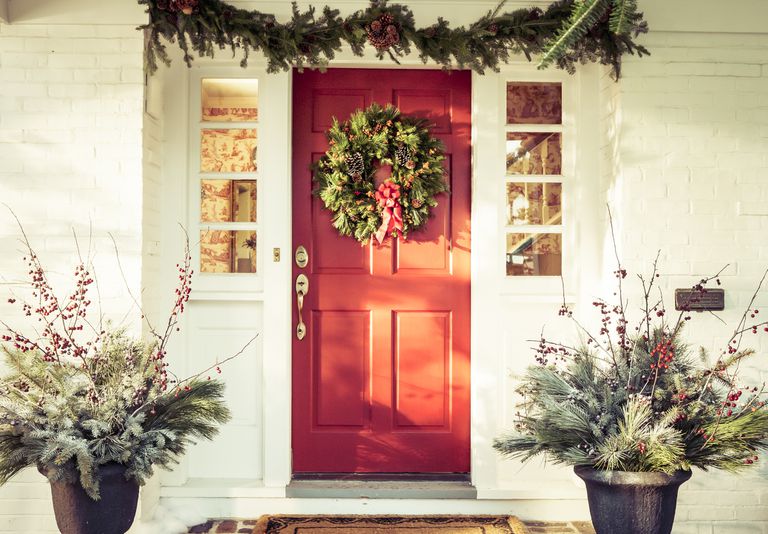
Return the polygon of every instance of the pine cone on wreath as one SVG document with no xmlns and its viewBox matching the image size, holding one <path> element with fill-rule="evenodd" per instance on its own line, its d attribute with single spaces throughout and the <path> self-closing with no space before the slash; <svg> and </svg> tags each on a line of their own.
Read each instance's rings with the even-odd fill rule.
<svg viewBox="0 0 768 534">
<path fill-rule="evenodd" d="M 400 42 L 399 27 L 390 13 L 384 13 L 365 27 L 369 42 L 378 50 L 386 50 Z"/>
<path fill-rule="evenodd" d="M 365 169 L 363 157 L 358 151 L 354 153 L 346 156 L 345 158 L 345 162 L 347 166 L 347 171 L 350 176 L 354 178 L 358 178 L 361 177 Z"/>
<path fill-rule="evenodd" d="M 410 160 L 411 156 L 411 152 L 408 146 L 403 145 L 396 148 L 395 155 L 396 163 L 401 166 L 404 166 L 408 160 Z"/>
</svg>

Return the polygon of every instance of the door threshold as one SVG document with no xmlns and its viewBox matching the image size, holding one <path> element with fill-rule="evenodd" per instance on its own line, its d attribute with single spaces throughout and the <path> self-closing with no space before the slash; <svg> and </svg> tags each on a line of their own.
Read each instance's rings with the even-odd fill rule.
<svg viewBox="0 0 768 534">
<path fill-rule="evenodd" d="M 321 480 L 344 481 L 413 481 L 426 482 L 430 481 L 437 482 L 471 482 L 471 475 L 468 473 L 293 473 L 292 480 Z"/>
<path fill-rule="evenodd" d="M 301 474 L 295 476 L 286 489 L 287 496 L 294 498 L 357 498 L 380 499 L 477 499 L 477 489 L 472 485 L 468 475 L 403 475 L 375 474 L 356 475 L 345 474 L 332 477 L 326 473 L 320 478 L 316 475 Z"/>
</svg>

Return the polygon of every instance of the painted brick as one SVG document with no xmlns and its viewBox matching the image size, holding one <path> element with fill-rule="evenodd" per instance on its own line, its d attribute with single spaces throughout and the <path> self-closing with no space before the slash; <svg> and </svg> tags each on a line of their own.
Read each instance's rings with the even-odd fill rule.
<svg viewBox="0 0 768 534">
<path fill-rule="evenodd" d="M 72 110 L 72 101 L 68 99 L 42 98 L 24 98 L 22 101 L 22 109 L 26 112 L 68 112 Z"/>
<path fill-rule="evenodd" d="M 75 47 L 72 40 L 63 38 L 48 38 L 44 39 L 28 39 L 24 40 L 24 50 L 28 52 L 39 52 L 48 54 L 59 53 L 72 53 Z"/>
<path fill-rule="evenodd" d="M 715 34 L 658 34 L 650 36 L 653 57 L 626 62 L 627 83 L 621 82 L 619 90 L 621 107 L 616 111 L 614 98 L 603 103 L 602 114 L 608 138 L 604 145 L 605 169 L 615 169 L 615 178 L 607 171 L 605 190 L 609 192 L 614 179 L 621 182 L 621 189 L 613 193 L 617 222 L 623 229 L 622 245 L 625 250 L 635 247 L 633 233 L 642 232 L 641 253 L 633 249 L 625 266 L 632 271 L 647 263 L 647 256 L 656 248 L 662 249 L 661 273 L 667 291 L 690 284 L 690 279 L 715 273 L 726 263 L 730 264 L 721 275 L 726 292 L 726 310 L 720 314 L 729 324 L 738 319 L 767 265 L 768 245 L 764 237 L 768 224 L 768 110 L 768 64 L 764 61 L 768 50 L 768 37 Z M 675 534 L 768 533 L 768 483 L 763 475 L 744 477 L 698 473 L 682 488 Z M 697 318 L 703 328 L 691 327 L 689 339 L 714 351 L 727 329 L 703 316 Z M 666 198 L 637 205 L 638 189 L 647 184 L 666 184 Z M 743 367 L 743 381 L 761 383 L 768 373 L 762 360 Z M 768 343 L 756 339 L 755 348 L 765 351 Z M 637 139 L 641 139 L 641 148 L 655 153 L 639 155 Z M 664 154 L 664 164 L 659 174 L 658 153 Z M 667 231 L 654 230 L 661 224 Z"/>
<path fill-rule="evenodd" d="M 0 53 L 7 52 L 20 52 L 25 50 L 25 43 L 28 41 L 20 37 L 18 38 L 13 38 L 9 37 L 4 39 L 0 43 Z"/>
<path fill-rule="evenodd" d="M 60 38 L 77 39 L 91 37 L 95 37 L 97 32 L 96 27 L 87 25 L 48 25 L 46 35 L 53 38 L 62 37 Z"/>
<path fill-rule="evenodd" d="M 48 63 L 51 68 L 86 68 L 95 66 L 97 61 L 97 56 L 88 54 L 53 54 L 48 57 Z"/>
<path fill-rule="evenodd" d="M 34 25 L 12 24 L 4 24 L 0 26 L 0 34 L 3 38 L 14 37 L 44 37 L 48 35 L 48 27 L 44 25 Z"/>
<path fill-rule="evenodd" d="M 735 522 L 730 522 L 726 523 L 722 522 L 715 522 L 713 525 L 713 534 L 763 534 L 766 532 L 761 523 Z"/>
<path fill-rule="evenodd" d="M 48 87 L 43 84 L 35 84 L 16 82 L 11 82 L 9 83 L 3 83 L 3 98 L 7 97 L 22 96 L 47 96 Z"/>
<path fill-rule="evenodd" d="M 115 231 L 134 293 L 140 294 L 140 278 L 133 267 L 139 263 L 142 236 L 141 217 L 141 114 L 143 99 L 143 80 L 132 74 L 123 76 L 124 69 L 142 69 L 142 35 L 131 25 L 111 27 L 98 32 L 95 26 L 19 24 L 0 25 L 0 194 L 0 199 L 14 208 L 24 223 L 50 271 L 70 272 L 75 261 L 71 231 L 73 224 L 81 235 L 88 235 L 87 221 L 92 221 L 96 233 L 105 230 Z M 0 534 L 44 534 L 57 532 L 51 509 L 49 488 L 34 470 L 22 474 L 0 489 Z M 105 296 L 103 309 L 118 320 L 132 304 L 123 283 L 111 276 L 113 265 L 99 270 Z M 18 231 L 8 216 L 0 216 L 0 245 L 5 250 L 17 249 Z M 4 278 L 23 278 L 17 257 L 0 257 L 0 272 Z M 97 178 L 105 173 L 127 184 L 135 184 L 130 188 L 97 187 Z M 96 86 L 111 83 L 110 101 L 101 108 Z M 105 259 L 110 256 L 111 242 L 96 242 Z M 110 60 L 99 58 L 118 57 L 120 65 L 110 65 Z M 0 316 L 7 320 L 9 311 L 0 306 Z M 113 139 L 120 143 L 114 150 L 106 148 Z M 96 129 L 96 115 L 106 127 Z M 139 117 L 126 117 L 129 112 Z"/>
<path fill-rule="evenodd" d="M 701 76 L 716 75 L 717 65 L 710 63 L 696 63 L 674 62 L 666 64 L 664 70 L 667 75 L 672 76 Z"/>
<path fill-rule="evenodd" d="M 88 69 L 77 69 L 71 72 L 75 82 L 107 83 L 116 83 L 121 81 L 121 69 L 113 69 L 103 68 L 98 70 Z"/>
<path fill-rule="evenodd" d="M 47 65 L 48 57 L 46 54 L 37 53 L 9 52 L 0 54 L 0 64 L 4 67 L 22 67 L 26 68 L 33 67 L 42 67 Z"/>
<path fill-rule="evenodd" d="M 757 77 L 761 76 L 762 65 L 758 64 L 746 64 L 724 63 L 716 64 L 715 74 L 721 76 L 753 77 Z"/>
<path fill-rule="evenodd" d="M 23 134 L 23 130 L 19 129 L 0 129 L 0 143 L 18 143 L 21 138 Z"/>
<path fill-rule="evenodd" d="M 71 84 L 51 85 L 48 90 L 50 96 L 55 97 L 65 97 L 86 98 L 95 96 L 96 92 L 96 86 L 93 84 Z"/>
</svg>

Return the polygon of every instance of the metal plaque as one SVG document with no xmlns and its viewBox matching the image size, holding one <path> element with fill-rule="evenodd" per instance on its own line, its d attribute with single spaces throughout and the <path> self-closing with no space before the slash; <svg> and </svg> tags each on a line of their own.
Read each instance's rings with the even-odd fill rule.
<svg viewBox="0 0 768 534">
<path fill-rule="evenodd" d="M 696 311 L 719 311 L 724 310 L 724 289 L 708 289 L 706 288 L 702 290 L 690 289 L 675 289 L 675 309 L 679 311 L 685 310 Z"/>
</svg>

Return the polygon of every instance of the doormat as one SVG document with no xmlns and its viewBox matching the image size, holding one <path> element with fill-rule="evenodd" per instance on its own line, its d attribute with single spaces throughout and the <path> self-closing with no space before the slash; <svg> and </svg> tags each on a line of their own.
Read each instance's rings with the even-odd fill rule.
<svg viewBox="0 0 768 534">
<path fill-rule="evenodd" d="M 506 516 L 264 516 L 258 522 L 253 534 L 528 534 L 526 528 L 516 517 Z"/>
</svg>

